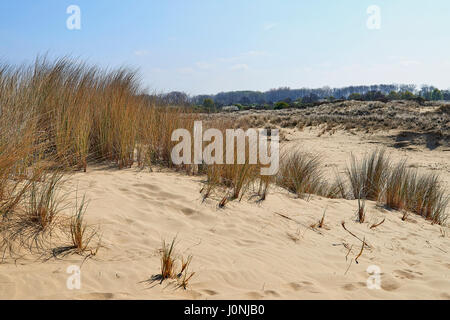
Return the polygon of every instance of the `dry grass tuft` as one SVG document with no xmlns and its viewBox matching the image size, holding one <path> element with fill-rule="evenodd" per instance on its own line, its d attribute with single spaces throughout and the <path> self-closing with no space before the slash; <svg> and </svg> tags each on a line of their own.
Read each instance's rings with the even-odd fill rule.
<svg viewBox="0 0 450 320">
<path fill-rule="evenodd" d="M 365 221 L 366 214 L 365 209 L 365 199 L 362 200 L 358 198 L 358 208 L 357 215 L 359 224 L 360 223 L 364 223 Z"/>
<path fill-rule="evenodd" d="M 407 221 L 409 214 L 409 212 L 405 210 L 404 209 L 403 214 L 401 220 L 403 221 Z"/>
<path fill-rule="evenodd" d="M 311 194 L 326 195 L 328 188 L 324 180 L 323 173 L 319 156 L 302 152 L 299 150 L 293 150 L 295 151 L 285 153 L 281 156 L 280 163 L 280 168 L 276 179 L 278 184 L 300 197 Z"/>
<path fill-rule="evenodd" d="M 178 284 L 178 288 L 182 288 L 186 290 L 190 280 L 195 274 L 195 272 L 193 272 L 189 273 L 188 270 L 193 257 L 194 256 L 189 256 L 185 261 L 182 257 L 181 268 L 181 270 L 178 275 L 178 280 L 179 278 Z"/>
<path fill-rule="evenodd" d="M 182 288 L 186 290 L 190 280 L 191 280 L 195 273 L 196 272 L 189 272 L 189 268 L 193 258 L 192 254 L 186 258 L 188 259 L 178 258 L 175 252 L 176 241 L 176 237 L 169 243 L 163 242 L 161 251 L 161 272 L 159 275 L 155 275 L 151 277 L 150 282 L 159 281 L 161 283 L 166 280 L 176 280 L 177 282 L 176 288 Z M 180 260 L 180 267 L 179 271 L 177 271 L 177 260 Z"/>
<path fill-rule="evenodd" d="M 406 163 L 402 161 L 393 168 L 388 178 L 385 194 L 385 201 L 387 206 L 393 209 L 398 210 L 410 211 L 417 214 L 434 223 L 442 224 L 447 220 L 446 209 L 449 202 L 449 198 L 444 187 L 441 183 L 438 175 L 433 173 L 419 174 L 417 170 L 412 168 L 407 168 Z M 406 215 L 403 219 L 406 220 Z"/>
<path fill-rule="evenodd" d="M 392 164 L 386 156 L 384 150 L 377 150 L 363 158 L 359 163 L 356 158 L 352 156 L 351 166 L 347 170 L 346 175 L 348 179 L 353 198 L 358 199 L 358 220 L 363 222 L 364 212 L 364 202 L 362 206 L 359 201 L 370 200 L 384 202 L 386 206 L 395 210 L 408 211 L 415 213 L 434 223 L 443 224 L 448 217 L 446 212 L 450 198 L 440 180 L 439 176 L 433 173 L 427 173 L 419 174 L 417 169 L 411 168 L 406 165 L 406 160 L 397 164 Z M 402 220 L 406 220 L 406 212 Z"/>
<path fill-rule="evenodd" d="M 271 184 L 273 182 L 274 178 L 273 176 L 261 176 L 260 179 L 259 187 L 258 192 L 258 196 L 260 197 L 260 201 L 262 201 L 266 200 L 267 195 Z"/>
<path fill-rule="evenodd" d="M 39 230 L 45 230 L 50 227 L 55 220 L 61 209 L 59 208 L 60 202 L 57 192 L 63 177 L 61 173 L 56 172 L 47 177 L 43 177 L 44 181 L 40 182 L 35 181 L 31 182 L 29 193 L 27 195 L 27 200 L 25 208 L 27 217 L 28 217 L 30 223 L 35 225 Z"/>
<path fill-rule="evenodd" d="M 387 179 L 390 166 L 390 161 L 385 155 L 385 150 L 376 150 L 370 154 L 365 156 L 360 162 L 352 155 L 351 163 L 349 168 L 347 168 L 346 174 L 350 183 L 351 191 L 354 198 L 357 199 L 378 200 L 378 199 L 382 192 Z"/>
<path fill-rule="evenodd" d="M 318 227 L 320 228 L 324 228 L 324 224 L 325 218 L 326 210 L 325 208 L 323 215 L 323 216 L 319 222 Z"/>
<path fill-rule="evenodd" d="M 0 234 L 1 242 L 0 246 L 4 253 L 3 258 L 7 252 L 13 257 L 18 253 L 20 254 L 21 248 L 27 248 L 32 252 L 41 253 L 47 251 L 52 244 L 51 239 L 53 234 L 61 229 L 62 223 L 60 215 L 63 208 L 64 198 L 57 192 L 62 182 L 62 173 L 58 172 L 47 173 L 40 175 L 39 180 L 26 181 L 22 182 L 28 186 L 13 211 L 4 216 L 0 228 Z"/>
<path fill-rule="evenodd" d="M 234 137 L 234 158 L 228 159 L 226 154 L 228 139 L 224 140 L 223 153 L 222 158 L 226 164 L 220 164 L 214 163 L 203 166 L 207 179 L 201 193 L 204 199 L 211 197 L 214 193 L 218 192 L 219 202 L 219 207 L 223 208 L 229 201 L 237 200 L 240 201 L 248 194 L 252 197 L 257 196 L 259 201 L 265 200 L 268 194 L 268 191 L 273 180 L 273 176 L 265 176 L 261 175 L 261 170 L 264 166 L 259 163 L 258 159 L 251 159 L 250 150 L 249 146 L 251 142 L 249 135 L 244 138 L 240 138 Z M 219 130 L 226 136 L 225 131 L 228 129 L 233 129 L 235 124 L 228 121 L 212 121 L 207 123 L 208 126 Z M 238 144 L 244 142 L 243 154 L 238 154 Z M 270 143 L 267 150 L 270 154 Z"/>
<path fill-rule="evenodd" d="M 223 208 L 225 207 L 229 200 L 229 197 L 228 196 L 224 196 L 220 202 L 219 201 L 218 207 L 222 209 Z"/>
<path fill-rule="evenodd" d="M 70 232 L 73 248 L 77 254 L 83 254 L 87 251 L 89 251 L 91 255 L 96 255 L 99 245 L 96 246 L 95 250 L 89 250 L 89 246 L 94 237 L 97 236 L 97 231 L 91 228 L 85 223 L 84 218 L 87 208 L 87 203 L 84 195 L 80 204 L 81 205 L 76 205 L 74 214 L 71 218 L 70 223 Z"/>
<path fill-rule="evenodd" d="M 175 242 L 176 238 L 174 238 L 170 244 L 167 244 L 164 240 L 163 242 L 163 246 L 161 252 L 162 252 L 161 257 L 161 282 L 162 280 L 175 278 L 177 274 L 175 270 L 175 265 L 174 250 Z"/>
</svg>

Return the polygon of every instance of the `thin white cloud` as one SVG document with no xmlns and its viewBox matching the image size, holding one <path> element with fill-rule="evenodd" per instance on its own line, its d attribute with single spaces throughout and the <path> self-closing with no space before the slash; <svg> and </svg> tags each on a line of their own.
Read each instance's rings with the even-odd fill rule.
<svg viewBox="0 0 450 320">
<path fill-rule="evenodd" d="M 153 68 L 152 67 L 151 72 L 158 73 L 165 71 L 161 68 L 155 67 L 157 68 Z"/>
<path fill-rule="evenodd" d="M 420 62 L 415 60 L 403 60 L 399 62 L 401 66 L 408 67 L 413 66 L 420 65 Z"/>
<path fill-rule="evenodd" d="M 328 61 L 324 61 L 326 62 L 323 62 L 319 64 L 317 64 L 317 67 L 322 68 L 328 68 L 332 67 L 332 63 Z"/>
<path fill-rule="evenodd" d="M 210 63 L 206 62 L 198 62 L 195 64 L 197 68 L 204 70 L 206 70 L 210 69 L 215 66 L 214 65 Z"/>
<path fill-rule="evenodd" d="M 387 58 L 393 62 L 405 67 L 416 66 L 421 64 L 420 61 L 412 59 L 409 57 L 395 56 L 391 56 Z"/>
<path fill-rule="evenodd" d="M 151 53 L 147 50 L 136 50 L 134 53 L 134 55 L 142 57 L 140 56 L 146 56 L 150 54 Z"/>
<path fill-rule="evenodd" d="M 244 52 L 235 56 L 230 57 L 226 57 L 218 58 L 217 61 L 222 62 L 233 62 L 247 58 L 251 57 L 264 56 L 269 56 L 269 53 L 264 51 L 253 50 L 249 50 L 251 51 Z"/>
<path fill-rule="evenodd" d="M 392 61 L 402 59 L 404 59 L 404 57 L 393 55 L 389 56 L 388 59 Z"/>
<path fill-rule="evenodd" d="M 233 66 L 230 69 L 233 71 L 244 71 L 249 69 L 249 66 L 246 64 L 237 64 Z"/>
<path fill-rule="evenodd" d="M 267 31 L 268 31 L 276 27 L 277 25 L 277 23 L 266 23 L 264 26 L 264 30 Z"/>
<path fill-rule="evenodd" d="M 247 52 L 246 52 L 241 55 L 244 56 L 253 56 L 251 57 L 258 56 L 268 56 L 270 55 L 266 52 L 264 51 L 252 50 Z"/>
<path fill-rule="evenodd" d="M 232 57 L 226 57 L 218 58 L 217 61 L 222 63 L 233 62 L 237 60 L 241 59 L 241 56 L 234 56 Z"/>
<path fill-rule="evenodd" d="M 179 71 L 177 72 L 183 75 L 188 75 L 194 73 L 194 69 L 190 67 L 186 67 L 184 68 L 180 68 L 176 71 Z"/>
<path fill-rule="evenodd" d="M 227 68 L 233 71 L 244 71 L 250 69 L 247 63 L 247 60 L 252 58 L 264 56 L 269 56 L 268 52 L 256 50 L 251 50 L 246 52 L 241 53 L 235 56 L 218 58 L 207 61 L 200 61 L 196 62 L 193 66 L 181 68 L 177 69 L 177 72 L 184 75 L 196 73 L 194 72 L 198 71 L 204 71 L 219 68 Z"/>
</svg>

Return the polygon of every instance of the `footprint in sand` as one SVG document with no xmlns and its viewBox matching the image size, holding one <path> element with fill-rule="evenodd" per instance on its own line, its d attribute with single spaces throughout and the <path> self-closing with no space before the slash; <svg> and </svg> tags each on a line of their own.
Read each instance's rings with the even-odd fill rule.
<svg viewBox="0 0 450 320">
<path fill-rule="evenodd" d="M 319 292 L 315 287 L 313 283 L 308 281 L 301 281 L 299 282 L 293 282 L 288 284 L 288 286 L 292 288 L 295 291 L 306 291 L 312 293 L 319 293 Z"/>
<path fill-rule="evenodd" d="M 397 281 L 391 279 L 387 279 L 382 281 L 381 288 L 386 291 L 394 291 L 400 288 L 400 284 L 396 282 Z"/>
<path fill-rule="evenodd" d="M 261 294 L 257 292 L 251 292 L 247 293 L 247 296 L 251 299 L 252 299 L 256 300 L 261 299 L 265 297 Z"/>
<path fill-rule="evenodd" d="M 12 282 L 8 276 L 0 275 L 0 287 L 2 290 L 2 294 L 6 294 L 7 296 L 11 298 L 14 297 L 14 296 L 16 292 L 16 285 L 13 281 Z"/>
<path fill-rule="evenodd" d="M 202 290 L 202 292 L 210 296 L 213 296 L 218 294 L 216 291 L 207 289 L 203 289 L 205 290 Z"/>
<path fill-rule="evenodd" d="M 450 300 L 450 294 L 444 292 L 444 293 L 441 294 L 441 297 L 444 299 Z"/>
<path fill-rule="evenodd" d="M 106 300 L 115 298 L 113 293 L 109 293 L 93 292 L 95 293 L 84 294 L 76 297 L 76 299 L 80 299 L 85 300 L 89 299 Z"/>
<path fill-rule="evenodd" d="M 421 273 L 412 271 L 410 270 L 396 270 L 392 273 L 394 273 L 394 276 L 398 278 L 403 279 L 413 280 L 417 278 L 417 275 L 422 275 Z"/>
<path fill-rule="evenodd" d="M 265 293 L 264 294 L 268 296 L 276 297 L 280 297 L 280 294 L 277 292 L 273 290 L 267 290 L 263 292 Z"/>
<path fill-rule="evenodd" d="M 187 216 L 191 216 L 197 213 L 195 210 L 188 208 L 183 208 L 182 207 L 181 212 Z"/>
<path fill-rule="evenodd" d="M 402 261 L 408 265 L 408 266 L 412 267 L 420 264 L 421 262 L 417 260 L 411 259 L 405 259 Z"/>
<path fill-rule="evenodd" d="M 359 288 L 355 285 L 351 283 L 347 284 L 346 284 L 342 286 L 342 289 L 346 291 L 353 291 L 358 289 Z"/>
<path fill-rule="evenodd" d="M 159 187 L 155 185 L 147 184 L 143 183 L 145 184 L 133 184 L 133 187 L 143 188 L 147 189 L 151 191 L 159 191 L 160 189 Z"/>
</svg>

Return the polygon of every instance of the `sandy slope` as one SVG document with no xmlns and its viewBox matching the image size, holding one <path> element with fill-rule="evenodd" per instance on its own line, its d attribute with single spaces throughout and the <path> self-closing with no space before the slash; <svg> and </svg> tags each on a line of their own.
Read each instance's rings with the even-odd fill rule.
<svg viewBox="0 0 450 320">
<path fill-rule="evenodd" d="M 450 299 L 450 230 L 431 224 L 414 215 L 408 222 L 402 222 L 400 213 L 386 211 L 370 201 L 367 222 L 361 225 L 355 222 L 356 202 L 313 197 L 308 201 L 297 199 L 282 190 L 273 189 L 267 200 L 260 204 L 249 201 L 233 202 L 224 210 L 217 209 L 217 202 L 210 200 L 202 204 L 200 196 L 201 177 L 190 177 L 175 173 L 151 172 L 132 169 L 120 171 L 91 168 L 87 174 L 76 174 L 71 184 L 90 199 L 88 222 L 100 225 L 104 243 L 97 256 L 84 262 L 81 269 L 82 290 L 68 290 L 66 268 L 72 264 L 81 265 L 82 258 L 75 256 L 43 263 L 30 260 L 9 261 L 0 266 L 0 299 L 66 298 L 85 299 L 154 299 L 177 298 L 210 299 L 426 299 Z M 184 255 L 193 254 L 192 271 L 197 272 L 188 290 L 176 290 L 173 284 L 167 283 L 150 285 L 142 282 L 160 271 L 158 250 L 163 239 L 170 240 L 178 234 L 178 252 Z M 318 138 L 316 133 L 305 131 L 294 135 L 289 139 L 321 153 L 341 171 L 351 152 L 368 150 L 374 146 L 370 141 L 345 133 Z M 429 151 L 420 148 L 415 151 L 389 150 L 394 158 L 409 157 L 414 164 L 425 170 L 439 170 L 449 182 L 449 162 L 448 151 L 439 150 Z M 369 290 L 365 284 L 369 275 L 366 271 L 370 265 L 377 265 L 381 270 L 382 290 Z M 357 265 L 354 260 L 361 248 L 361 242 L 345 231 L 340 224 L 346 221 L 346 227 L 360 238 L 365 237 L 371 248 L 365 248 Z M 313 230 L 310 225 L 319 221 L 326 209 L 325 229 Z M 370 226 L 385 218 L 386 222 L 372 231 Z M 352 248 L 349 254 L 343 243 Z"/>
<path fill-rule="evenodd" d="M 353 133 L 342 131 L 338 131 L 334 133 L 327 132 L 321 135 L 322 130 L 317 128 L 305 128 L 302 132 L 292 129 L 282 129 L 287 141 L 285 143 L 288 147 L 300 147 L 304 150 L 320 154 L 325 164 L 329 169 L 329 174 L 334 174 L 334 167 L 340 172 L 343 172 L 349 163 L 352 154 L 360 159 L 365 153 L 370 152 L 377 148 L 386 148 L 387 154 L 394 163 L 406 160 L 409 167 L 416 168 L 421 172 L 438 173 L 441 179 L 450 190 L 450 149 L 444 146 L 431 150 L 422 145 L 411 145 L 405 148 L 395 148 L 395 137 L 399 134 L 400 130 L 394 130 L 378 131 L 374 133 L 367 134 L 360 131 L 353 131 Z"/>
</svg>

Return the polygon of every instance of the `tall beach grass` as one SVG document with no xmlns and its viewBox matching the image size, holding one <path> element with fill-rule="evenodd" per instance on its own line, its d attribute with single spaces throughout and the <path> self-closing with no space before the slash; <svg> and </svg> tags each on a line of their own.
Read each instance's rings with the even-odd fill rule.
<svg viewBox="0 0 450 320">
<path fill-rule="evenodd" d="M 192 128 L 195 116 L 187 109 L 157 105 L 157 99 L 151 99 L 141 87 L 138 74 L 135 70 L 123 68 L 112 70 L 89 66 L 85 63 L 68 58 L 50 60 L 45 57 L 38 57 L 33 64 L 25 65 L 0 64 L 0 219 L 0 230 L 4 244 L 10 245 L 12 225 L 18 226 L 26 216 L 44 232 L 54 224 L 60 200 L 56 195 L 61 183 L 57 176 L 75 170 L 87 171 L 90 163 L 102 161 L 115 165 L 120 169 L 130 167 L 136 162 L 143 167 L 157 163 L 172 166 L 170 155 L 174 143 L 171 139 L 172 131 L 177 128 Z M 77 243 L 82 243 L 81 232 L 77 232 Z"/>
</svg>

